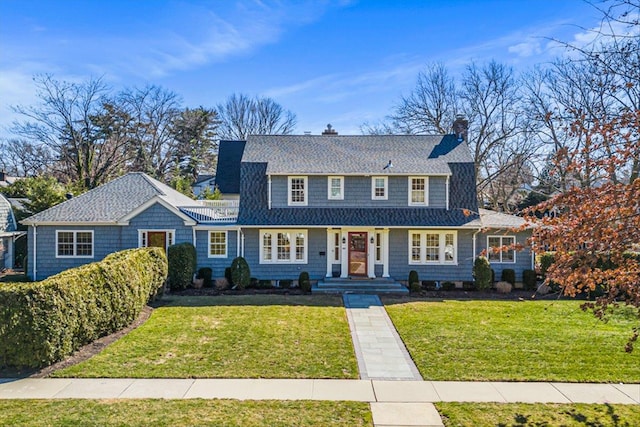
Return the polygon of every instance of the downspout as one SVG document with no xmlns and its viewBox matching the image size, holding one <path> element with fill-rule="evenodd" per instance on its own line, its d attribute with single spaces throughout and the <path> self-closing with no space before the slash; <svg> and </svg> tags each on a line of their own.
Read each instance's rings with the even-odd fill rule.
<svg viewBox="0 0 640 427">
<path fill-rule="evenodd" d="M 197 248 L 197 244 L 196 231 L 194 227 L 192 227 L 192 242 L 193 246 Z"/>
<path fill-rule="evenodd" d="M 241 236 L 241 255 L 244 259 L 244 253 L 245 241 L 245 237 L 244 233 L 240 230 Z"/>
<path fill-rule="evenodd" d="M 272 202 L 272 186 L 271 175 L 268 175 L 268 209 L 271 210 Z"/>
<path fill-rule="evenodd" d="M 447 175 L 446 180 L 445 187 L 446 185 L 446 192 L 445 197 L 446 195 L 446 210 L 449 210 L 449 204 L 450 180 L 450 175 Z"/>
<path fill-rule="evenodd" d="M 476 245 L 476 238 L 477 234 L 481 232 L 481 228 L 478 229 L 478 230 L 474 232 L 472 237 L 473 251 L 473 258 L 472 262 L 475 261 L 476 256 L 477 258 Z"/>
<path fill-rule="evenodd" d="M 33 225 L 33 238 L 34 242 L 33 247 L 33 281 L 37 281 L 37 229 L 37 225 Z"/>
<path fill-rule="evenodd" d="M 242 256 L 241 255 L 241 228 L 237 228 L 236 231 L 236 257 Z"/>
</svg>

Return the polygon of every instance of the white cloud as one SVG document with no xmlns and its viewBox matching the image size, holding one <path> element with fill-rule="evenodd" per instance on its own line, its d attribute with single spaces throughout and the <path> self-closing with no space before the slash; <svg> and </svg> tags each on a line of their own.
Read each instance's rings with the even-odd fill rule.
<svg viewBox="0 0 640 427">
<path fill-rule="evenodd" d="M 524 42 L 516 44 L 508 47 L 508 53 L 514 53 L 520 57 L 529 57 L 533 55 L 537 55 L 542 53 L 542 49 L 538 40 L 529 40 Z"/>
</svg>

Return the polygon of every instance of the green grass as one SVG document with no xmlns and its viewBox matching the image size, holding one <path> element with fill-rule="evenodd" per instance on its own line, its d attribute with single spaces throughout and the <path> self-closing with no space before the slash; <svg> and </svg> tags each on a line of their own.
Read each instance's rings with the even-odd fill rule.
<svg viewBox="0 0 640 427">
<path fill-rule="evenodd" d="M 640 378 L 640 347 L 630 354 L 624 352 L 624 346 L 631 334 L 632 327 L 639 324 L 630 311 L 616 315 L 607 323 L 598 320 L 589 312 L 583 312 L 576 301 L 513 302 L 497 301 L 446 301 L 434 302 L 385 299 L 386 309 L 423 377 L 427 380 L 471 380 L 609 382 L 638 382 Z"/>
<path fill-rule="evenodd" d="M 530 426 L 535 427 L 549 426 L 618 427 L 634 427 L 640 425 L 640 406 L 636 405 L 573 404 L 510 404 L 488 403 L 435 403 L 446 427 L 470 426 L 479 427 L 487 426 L 520 427 Z"/>
<path fill-rule="evenodd" d="M 101 426 L 232 426 L 287 426 L 373 426 L 371 414 L 367 403 L 354 402 L 306 401 L 242 401 L 220 400 L 0 400 L 0 425 L 7 426 Z"/>
<path fill-rule="evenodd" d="M 358 378 L 358 371 L 345 312 L 340 297 L 253 295 L 224 297 L 173 297 L 167 306 L 157 308 L 147 322 L 87 361 L 55 373 L 56 377 L 122 377 L 145 378 Z"/>
</svg>

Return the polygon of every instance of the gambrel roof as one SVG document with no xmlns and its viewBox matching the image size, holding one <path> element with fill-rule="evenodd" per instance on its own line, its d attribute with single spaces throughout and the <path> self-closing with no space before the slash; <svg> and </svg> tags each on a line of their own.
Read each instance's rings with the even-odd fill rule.
<svg viewBox="0 0 640 427">
<path fill-rule="evenodd" d="M 452 175 L 448 163 L 474 163 L 468 146 L 453 135 L 369 135 L 355 136 L 321 135 L 253 135 L 248 137 L 242 161 L 249 163 L 267 163 L 266 175 L 317 175 L 369 175 L 378 174 L 401 175 Z M 393 165 L 391 169 L 383 170 L 390 160 Z"/>
<path fill-rule="evenodd" d="M 195 204 L 194 200 L 143 173 L 129 173 L 44 211 L 34 215 L 21 222 L 28 225 L 35 224 L 63 223 L 84 224 L 111 224 L 124 223 L 141 210 L 156 202 L 175 209 L 177 215 L 183 215 L 178 209 L 182 206 L 191 206 Z M 184 215 L 185 221 L 190 218 Z"/>
</svg>

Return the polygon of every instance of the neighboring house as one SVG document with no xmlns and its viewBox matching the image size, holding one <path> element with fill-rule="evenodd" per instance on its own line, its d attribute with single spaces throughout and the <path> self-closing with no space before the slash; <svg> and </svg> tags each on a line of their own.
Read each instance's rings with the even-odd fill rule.
<svg viewBox="0 0 640 427">
<path fill-rule="evenodd" d="M 198 175 L 196 182 L 192 184 L 192 190 L 195 196 L 198 197 L 207 189 L 214 192 L 216 179 L 216 175 L 205 174 L 203 175 Z"/>
<path fill-rule="evenodd" d="M 14 183 L 22 178 L 9 176 L 3 169 L 1 172 L 0 170 L 0 187 L 6 187 Z"/>
<path fill-rule="evenodd" d="M 14 244 L 16 239 L 20 236 L 26 234 L 24 232 L 17 231 L 17 226 L 10 202 L 0 193 L 0 270 L 14 267 Z"/>
<path fill-rule="evenodd" d="M 129 174 L 25 220 L 30 232 L 29 274 L 42 278 L 72 266 L 99 259 L 114 250 L 156 244 L 166 247 L 172 243 L 191 242 L 197 247 L 198 267 L 212 267 L 216 276 L 221 277 L 233 258 L 240 255 L 246 258 L 253 276 L 262 279 L 297 279 L 300 272 L 307 271 L 313 280 L 332 276 L 352 279 L 382 277 L 406 280 L 410 270 L 416 270 L 422 280 L 471 281 L 474 258 L 490 246 L 500 247 L 527 241 L 528 232 L 515 233 L 508 230 L 523 223 L 520 218 L 478 209 L 473 159 L 466 143 L 466 120 L 457 120 L 455 135 L 402 135 L 340 136 L 334 132 L 322 135 L 250 136 L 246 142 L 226 142 L 220 146 L 217 182 L 224 194 L 223 186 L 228 185 L 227 194 L 239 194 L 239 209 L 236 200 L 193 201 L 143 174 Z M 521 252 L 507 251 L 489 254 L 497 280 L 503 268 L 516 269 L 517 280 L 522 280 L 522 270 L 532 268 L 532 254 L 526 250 Z"/>
</svg>

